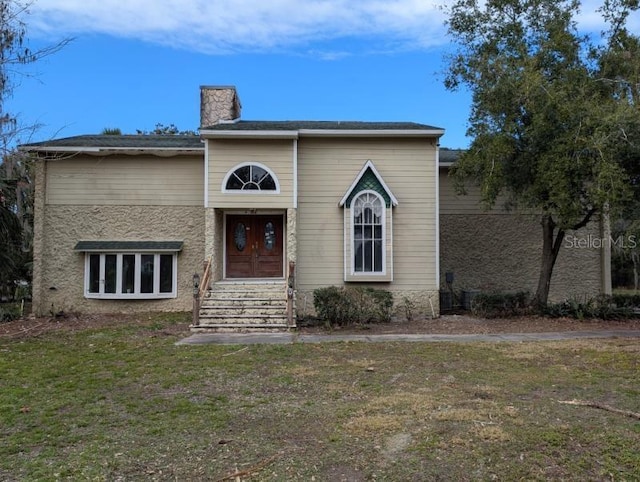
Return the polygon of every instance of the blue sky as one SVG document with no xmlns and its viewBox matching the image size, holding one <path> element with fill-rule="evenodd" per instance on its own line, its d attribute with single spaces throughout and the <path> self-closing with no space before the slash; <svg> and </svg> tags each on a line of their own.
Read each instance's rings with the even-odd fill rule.
<svg viewBox="0 0 640 482">
<path fill-rule="evenodd" d="M 19 114 L 22 125 L 41 124 L 40 128 L 24 142 L 100 132 L 104 127 L 118 127 L 125 133 L 153 129 L 156 123 L 175 124 L 181 129 L 196 129 L 199 123 L 199 85 L 236 85 L 242 104 L 242 118 L 248 120 L 323 120 L 414 121 L 447 129 L 441 145 L 448 147 L 466 147 L 470 141 L 465 136 L 470 100 L 468 92 L 447 92 L 443 86 L 444 57 L 449 48 L 438 0 L 419 0 L 193 0 L 36 0 L 26 20 L 32 47 L 49 45 L 69 36 L 75 40 L 59 52 L 27 68 L 19 78 L 13 97 L 5 106 L 8 111 Z M 584 25 L 595 26 L 599 21 L 586 8 L 581 20 Z"/>
</svg>

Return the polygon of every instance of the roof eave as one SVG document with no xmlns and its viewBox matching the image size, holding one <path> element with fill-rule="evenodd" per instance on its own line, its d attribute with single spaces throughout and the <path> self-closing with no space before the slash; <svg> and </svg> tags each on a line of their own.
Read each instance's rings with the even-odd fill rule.
<svg viewBox="0 0 640 482">
<path fill-rule="evenodd" d="M 154 155 L 159 156 L 182 155 L 189 155 L 204 153 L 204 146 L 196 148 L 159 148 L 155 147 L 151 148 L 141 147 L 137 148 L 125 147 L 97 147 L 75 146 L 48 146 L 20 146 L 19 150 L 26 152 L 41 153 L 66 154 L 110 155 L 118 154 L 135 155 Z"/>
<path fill-rule="evenodd" d="M 441 137 L 446 132 L 442 129 L 343 129 L 299 129 L 300 136 L 315 137 L 329 136 L 334 137 L 435 137 Z"/>
<path fill-rule="evenodd" d="M 202 129 L 200 132 L 201 136 L 208 138 L 227 139 L 298 139 L 298 130 L 212 130 Z"/>
</svg>

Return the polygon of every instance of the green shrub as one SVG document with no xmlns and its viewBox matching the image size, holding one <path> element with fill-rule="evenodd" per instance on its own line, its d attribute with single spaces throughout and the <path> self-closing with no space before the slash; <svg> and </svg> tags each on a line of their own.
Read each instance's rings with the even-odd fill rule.
<svg viewBox="0 0 640 482">
<path fill-rule="evenodd" d="M 640 294 L 613 294 L 610 298 L 611 303 L 618 307 L 640 308 Z"/>
<path fill-rule="evenodd" d="M 8 303 L 4 304 L 0 304 L 0 322 L 7 322 L 12 321 L 17 319 L 21 317 L 21 312 L 20 305 L 16 303 Z"/>
<path fill-rule="evenodd" d="M 573 298 L 557 303 L 552 303 L 548 304 L 543 311 L 544 315 L 554 318 L 563 317 L 568 317 L 580 320 L 592 318 L 607 320 L 631 318 L 639 316 L 633 311 L 634 303 L 633 299 L 625 301 L 617 297 L 626 295 L 616 295 L 614 296 L 601 296 L 583 299 Z"/>
<path fill-rule="evenodd" d="M 393 306 L 393 296 L 389 291 L 364 287 L 341 287 L 331 286 L 314 290 L 314 306 L 319 317 L 325 320 L 330 325 L 346 325 L 358 323 L 365 323 L 386 322 L 390 320 Z"/>
<path fill-rule="evenodd" d="M 514 293 L 480 293 L 474 296 L 471 306 L 471 310 L 474 315 L 486 318 L 502 318 L 525 315 L 531 312 L 530 305 L 530 298 L 528 292 L 521 291 Z"/>
</svg>

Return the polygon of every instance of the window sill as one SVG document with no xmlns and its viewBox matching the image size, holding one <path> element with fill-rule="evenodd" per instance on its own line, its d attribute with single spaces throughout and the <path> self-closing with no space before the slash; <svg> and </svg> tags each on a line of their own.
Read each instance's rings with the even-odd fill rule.
<svg viewBox="0 0 640 482">
<path fill-rule="evenodd" d="M 103 294 L 87 293 L 83 296 L 88 299 L 100 299 L 123 300 L 143 300 L 164 299 L 168 299 L 177 298 L 177 293 L 147 294 Z"/>
<path fill-rule="evenodd" d="M 392 282 L 393 278 L 391 273 L 382 273 L 378 274 L 370 273 L 363 273 L 361 274 L 351 274 L 345 276 L 345 282 L 360 282 L 364 283 L 387 282 Z"/>
</svg>

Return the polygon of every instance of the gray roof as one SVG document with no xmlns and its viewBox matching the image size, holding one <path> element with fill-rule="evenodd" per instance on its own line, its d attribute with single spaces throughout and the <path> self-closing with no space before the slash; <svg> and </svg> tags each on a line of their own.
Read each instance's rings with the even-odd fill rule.
<svg viewBox="0 0 640 482">
<path fill-rule="evenodd" d="M 90 252 L 100 251 L 101 252 L 109 251 L 113 252 L 132 251 L 176 252 L 182 250 L 183 245 L 183 241 L 79 241 L 74 248 L 75 251 Z"/>
<path fill-rule="evenodd" d="M 460 156 L 465 150 L 460 149 L 456 149 L 442 148 L 440 150 L 439 157 L 440 163 L 447 164 L 456 162 Z"/>
<path fill-rule="evenodd" d="M 79 136 L 69 137 L 22 145 L 21 148 L 25 150 L 42 150 L 42 148 L 50 148 L 54 150 L 57 148 L 91 148 L 112 149 L 116 148 L 127 149 L 166 149 L 187 150 L 199 149 L 203 150 L 204 146 L 199 136 L 195 135 L 81 135 Z"/>
<path fill-rule="evenodd" d="M 241 121 L 218 124 L 201 128 L 201 130 L 244 131 L 277 131 L 281 130 L 286 131 L 309 130 L 438 130 L 442 130 L 441 128 L 423 124 L 411 122 L 373 122 L 351 121 Z"/>
</svg>

